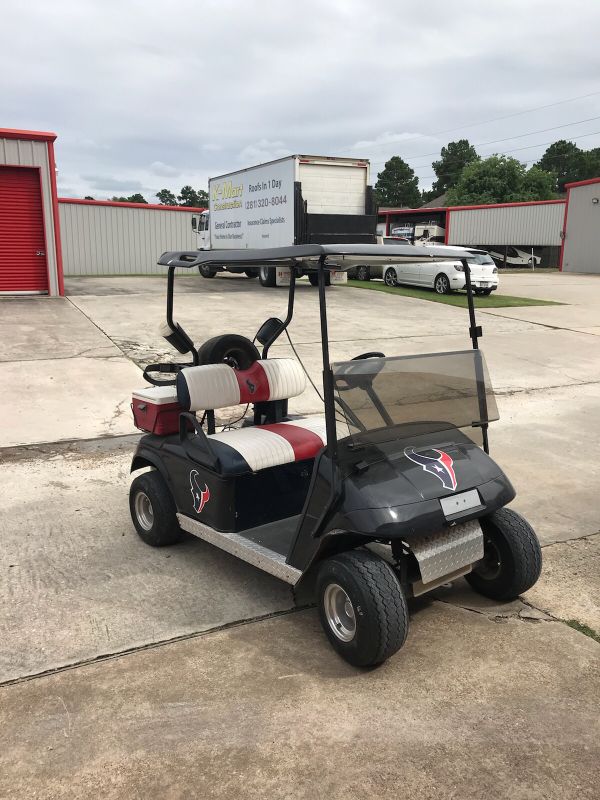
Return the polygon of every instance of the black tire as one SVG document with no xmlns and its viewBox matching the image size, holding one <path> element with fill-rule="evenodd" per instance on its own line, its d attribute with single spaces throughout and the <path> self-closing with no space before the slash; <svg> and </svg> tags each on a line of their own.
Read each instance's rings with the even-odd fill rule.
<svg viewBox="0 0 600 800">
<path fill-rule="evenodd" d="M 434 288 L 437 293 L 443 295 L 451 293 L 451 289 L 450 282 L 449 278 L 443 273 L 439 273 L 436 277 L 434 281 Z"/>
<path fill-rule="evenodd" d="M 392 287 L 398 285 L 397 276 L 396 270 L 392 267 L 388 267 L 385 271 L 384 276 L 384 283 L 388 286 Z"/>
<path fill-rule="evenodd" d="M 203 365 L 207 364 L 226 363 L 236 369 L 242 370 L 247 369 L 261 357 L 255 345 L 246 337 L 235 334 L 224 334 L 210 339 L 203 344 L 198 351 L 199 357 L 199 363 Z"/>
<path fill-rule="evenodd" d="M 259 267 L 258 275 L 261 286 L 271 288 L 276 286 L 276 273 L 274 268 L 271 268 L 264 266 Z"/>
<path fill-rule="evenodd" d="M 362 281 L 370 281 L 370 267 L 363 265 L 356 267 L 356 279 Z"/>
<path fill-rule="evenodd" d="M 409 623 L 407 603 L 396 574 L 387 562 L 367 550 L 354 550 L 324 560 L 320 565 L 317 577 L 317 590 L 319 613 L 322 626 L 333 648 L 352 665 L 365 667 L 380 664 L 400 649 L 405 642 Z M 336 626 L 332 612 L 332 596 L 344 598 L 351 603 L 352 615 L 348 617 L 350 628 L 354 627 L 351 639 L 342 622 Z M 344 593 L 339 596 L 338 589 Z"/>
<path fill-rule="evenodd" d="M 483 296 L 488 296 L 492 293 L 492 289 L 482 289 L 478 292 Z"/>
<path fill-rule="evenodd" d="M 205 278 L 214 278 L 217 272 L 218 271 L 214 269 L 207 265 L 200 265 L 198 268 L 201 276 Z"/>
<path fill-rule="evenodd" d="M 308 273 L 308 279 L 312 287 L 318 287 L 318 273 Z M 325 286 L 330 286 L 331 282 L 331 277 L 329 272 L 325 272 Z"/>
<path fill-rule="evenodd" d="M 247 277 L 252 279 L 258 277 L 258 273 L 259 274 L 257 269 L 248 269 L 244 271 Z"/>
<path fill-rule="evenodd" d="M 540 576 L 542 563 L 542 557 L 540 545 L 534 530 L 525 519 L 512 509 L 503 508 L 480 520 L 484 536 L 484 559 L 473 571 L 465 576 L 470 585 L 479 593 L 492 599 L 505 601 L 514 599 L 534 585 Z"/>
<path fill-rule="evenodd" d="M 156 471 L 151 471 L 138 476 L 132 481 L 129 497 L 130 513 L 137 532 L 141 539 L 147 544 L 154 547 L 161 547 L 171 545 L 180 541 L 183 535 L 176 516 L 176 506 L 169 490 L 161 475 Z"/>
</svg>

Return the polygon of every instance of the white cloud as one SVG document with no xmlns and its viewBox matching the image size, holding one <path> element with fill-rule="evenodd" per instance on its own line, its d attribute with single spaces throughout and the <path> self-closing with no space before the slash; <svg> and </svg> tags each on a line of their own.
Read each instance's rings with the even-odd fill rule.
<svg viewBox="0 0 600 800">
<path fill-rule="evenodd" d="M 173 177 L 181 175 L 181 170 L 175 167 L 168 165 L 161 161 L 153 161 L 150 166 L 150 171 L 155 175 L 163 177 Z"/>
</svg>

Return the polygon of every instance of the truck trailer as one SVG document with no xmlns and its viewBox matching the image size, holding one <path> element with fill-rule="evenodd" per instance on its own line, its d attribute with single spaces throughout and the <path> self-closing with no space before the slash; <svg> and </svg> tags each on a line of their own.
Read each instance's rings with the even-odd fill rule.
<svg viewBox="0 0 600 800">
<path fill-rule="evenodd" d="M 196 231 L 199 250 L 231 250 L 284 247 L 303 244 L 376 244 L 377 212 L 373 190 L 370 184 L 370 162 L 364 159 L 301 155 L 296 154 L 209 179 L 209 210 L 192 217 L 192 225 Z M 245 270 L 228 267 L 216 268 L 212 266 L 199 268 L 203 277 L 210 278 L 222 270 L 246 272 L 251 278 L 257 274 L 262 285 L 269 286 L 286 283 L 286 276 L 282 271 L 259 267 Z M 311 267 L 297 270 L 316 285 L 318 273 Z"/>
</svg>

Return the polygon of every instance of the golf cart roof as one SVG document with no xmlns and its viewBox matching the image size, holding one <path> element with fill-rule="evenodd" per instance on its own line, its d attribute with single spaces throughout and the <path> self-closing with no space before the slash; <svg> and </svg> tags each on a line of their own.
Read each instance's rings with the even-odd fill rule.
<svg viewBox="0 0 600 800">
<path fill-rule="evenodd" d="M 466 255 L 465 250 L 446 246 L 421 248 L 410 244 L 386 245 L 356 244 L 335 245 L 308 244 L 276 248 L 258 249 L 195 251 L 175 251 L 163 253 L 157 264 L 172 267 L 194 268 L 203 265 L 236 265 L 291 266 L 298 262 L 314 261 L 316 267 L 322 258 L 325 269 L 346 270 L 358 264 L 368 265 L 447 260 L 452 261 L 464 259 Z"/>
</svg>

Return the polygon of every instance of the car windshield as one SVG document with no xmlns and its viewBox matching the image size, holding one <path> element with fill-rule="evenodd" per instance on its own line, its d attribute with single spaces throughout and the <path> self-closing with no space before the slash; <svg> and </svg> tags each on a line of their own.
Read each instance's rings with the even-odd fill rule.
<svg viewBox="0 0 600 800">
<path fill-rule="evenodd" d="M 362 359 L 332 364 L 338 412 L 338 437 L 349 436 L 361 442 L 382 442 L 435 432 L 462 429 L 474 440 L 480 439 L 481 425 L 498 419 L 498 412 L 483 354 L 478 349 L 456 352 L 411 356 Z"/>
<path fill-rule="evenodd" d="M 494 265 L 494 262 L 490 255 L 486 253 L 471 253 L 468 258 L 468 262 L 480 265 Z"/>
</svg>

